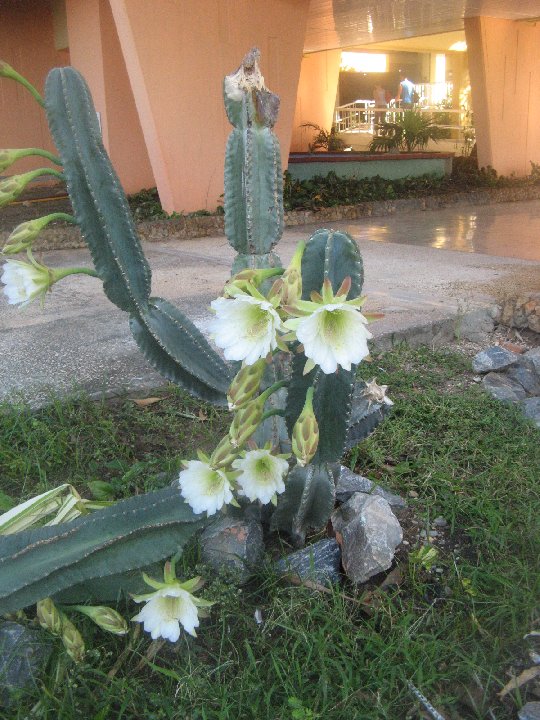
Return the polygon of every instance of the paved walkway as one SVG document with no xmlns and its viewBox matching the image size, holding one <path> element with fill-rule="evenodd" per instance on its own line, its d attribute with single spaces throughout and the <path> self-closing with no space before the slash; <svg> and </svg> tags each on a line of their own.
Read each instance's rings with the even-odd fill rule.
<svg viewBox="0 0 540 720">
<path fill-rule="evenodd" d="M 453 331 L 479 330 L 486 319 L 486 308 L 519 291 L 540 291 L 540 201 L 473 208 L 415 212 L 390 217 L 334 223 L 334 229 L 345 229 L 357 239 L 364 259 L 366 310 L 385 312 L 385 319 L 370 326 L 381 348 L 400 338 L 429 342 L 447 340 Z M 0 302 L 0 399 L 20 394 L 37 404 L 46 400 L 50 389 L 62 393 L 79 388 L 94 393 L 148 388 L 164 382 L 146 363 L 131 337 L 126 315 L 107 301 L 97 279 L 81 276 L 61 281 L 47 297 L 43 308 L 35 303 L 22 310 L 7 305 L 3 293 Z M 153 273 L 153 294 L 172 300 L 204 330 L 209 318 L 208 305 L 219 293 L 228 275 L 234 253 L 223 236 L 144 245 Z M 42 261 L 52 266 L 91 264 L 86 249 L 43 252 Z M 317 226 L 287 229 L 277 249 L 285 265 L 291 256 L 297 241 L 315 231 Z"/>
</svg>

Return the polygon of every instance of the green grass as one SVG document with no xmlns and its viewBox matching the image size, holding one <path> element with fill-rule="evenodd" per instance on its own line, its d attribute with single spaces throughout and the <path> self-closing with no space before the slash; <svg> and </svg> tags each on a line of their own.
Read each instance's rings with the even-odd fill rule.
<svg viewBox="0 0 540 720">
<path fill-rule="evenodd" d="M 447 718 L 510 720 L 524 701 L 531 698 L 527 685 L 500 701 L 495 695 L 509 679 L 508 670 L 527 667 L 522 636 L 539 627 L 540 570 L 539 432 L 514 409 L 491 400 L 472 380 L 468 360 L 459 354 L 401 348 L 360 367 L 363 375 L 390 386 L 389 393 L 396 403 L 393 415 L 366 441 L 354 449 L 347 460 L 360 471 L 408 497 L 420 528 L 440 514 L 449 521 L 449 541 L 431 571 L 400 553 L 401 584 L 390 591 L 376 590 L 367 614 L 361 590 L 346 585 L 327 594 L 284 584 L 267 567 L 251 584 L 239 590 L 211 574 L 203 595 L 218 601 L 209 620 L 203 620 L 197 640 L 183 636 L 177 646 L 165 645 L 152 658 L 149 640 L 133 632 L 130 639 L 113 639 L 95 632 L 86 620 L 80 624 L 90 649 L 85 665 L 72 666 L 58 648 L 45 681 L 4 716 L 10 719 L 28 717 L 29 709 L 39 701 L 39 717 L 62 720 L 88 719 L 295 720 L 385 720 L 424 718 L 406 684 L 411 680 Z M 167 399 L 143 409 L 126 400 L 113 403 L 59 402 L 37 413 L 6 408 L 0 416 L 0 472 L 4 491 L 19 498 L 68 479 L 82 490 L 90 479 L 105 479 L 114 483 L 119 496 L 156 486 L 178 467 L 179 457 L 191 457 L 196 443 L 209 447 L 224 427 L 223 417 L 176 391 L 165 391 Z M 182 569 L 189 576 L 198 559 L 193 549 Z M 197 415 L 202 408 L 206 420 L 178 417 L 178 412 Z M 123 660 L 112 678 L 106 678 L 124 648 Z M 264 623 L 258 627 L 253 616 L 256 608 L 262 609 Z"/>
</svg>

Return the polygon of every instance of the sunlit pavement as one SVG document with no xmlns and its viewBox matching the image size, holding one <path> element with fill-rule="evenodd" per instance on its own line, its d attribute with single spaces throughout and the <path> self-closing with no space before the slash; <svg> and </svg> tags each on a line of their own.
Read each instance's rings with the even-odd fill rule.
<svg viewBox="0 0 540 720">
<path fill-rule="evenodd" d="M 467 208 L 419 211 L 382 218 L 332 223 L 334 229 L 346 229 L 357 240 L 364 260 L 366 309 L 385 313 L 385 318 L 370 327 L 381 348 L 404 337 L 412 342 L 445 343 L 455 329 L 459 333 L 463 318 L 482 312 L 509 296 L 528 291 L 540 291 L 540 201 Z M 42 307 L 37 302 L 22 310 L 7 305 L 3 294 L 0 300 L 0 398 L 21 394 L 37 404 L 46 401 L 48 389 L 63 393 L 82 388 L 91 394 L 148 388 L 164 382 L 146 363 L 131 337 L 126 315 L 110 303 L 103 294 L 99 281 L 86 276 L 70 277 L 55 286 Z M 234 253 L 223 236 L 144 245 L 153 273 L 152 294 L 174 301 L 204 332 L 209 318 L 209 303 L 218 295 L 227 278 Z M 39 259 L 51 266 L 91 265 L 86 249 L 43 252 Z M 306 239 L 318 226 L 287 229 L 277 249 L 286 264 L 300 238 Z"/>
</svg>

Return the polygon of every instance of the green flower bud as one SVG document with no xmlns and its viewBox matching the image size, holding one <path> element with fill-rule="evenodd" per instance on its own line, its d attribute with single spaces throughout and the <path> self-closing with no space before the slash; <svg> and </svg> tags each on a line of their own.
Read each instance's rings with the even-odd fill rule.
<svg viewBox="0 0 540 720">
<path fill-rule="evenodd" d="M 68 655 L 77 663 L 81 662 L 84 658 L 85 650 L 85 646 L 83 638 L 77 629 L 69 619 L 64 615 L 62 615 L 62 633 L 61 638 Z"/>
<path fill-rule="evenodd" d="M 266 362 L 263 357 L 251 365 L 245 365 L 234 378 L 228 391 L 227 397 L 229 406 L 229 410 L 236 410 L 246 405 L 258 391 L 266 368 Z"/>
<path fill-rule="evenodd" d="M 232 444 L 230 436 L 228 435 L 223 438 L 215 449 L 210 458 L 210 466 L 215 469 L 224 468 L 231 465 L 231 464 L 238 456 L 238 452 Z"/>
<path fill-rule="evenodd" d="M 21 223 L 14 229 L 8 238 L 8 241 L 3 250 L 3 254 L 14 254 L 31 247 L 33 241 L 44 228 L 51 222 L 57 220 L 67 220 L 72 222 L 75 220 L 72 216 L 61 213 L 53 213 L 46 216 Z"/>
<path fill-rule="evenodd" d="M 36 606 L 37 614 L 37 618 L 41 627 L 48 630 L 55 635 L 61 635 L 62 631 L 62 617 L 60 612 L 55 605 L 51 598 L 46 598 L 38 602 Z"/>
<path fill-rule="evenodd" d="M 32 180 L 42 175 L 53 175 L 63 180 L 63 175 L 57 170 L 46 168 L 40 168 L 18 175 L 14 175 L 0 182 L 0 207 L 7 205 L 18 197 Z"/>
<path fill-rule="evenodd" d="M 242 447 L 245 443 L 257 429 L 262 419 L 265 400 L 261 394 L 256 400 L 249 403 L 238 410 L 230 427 L 229 434 L 232 446 L 236 448 Z"/>
<path fill-rule="evenodd" d="M 76 610 L 88 617 L 102 629 L 116 635 L 125 635 L 128 631 L 128 627 L 126 621 L 118 612 L 111 608 L 104 606 L 71 606 L 71 609 Z"/>
<path fill-rule="evenodd" d="M 2 172 L 9 167 L 21 157 L 21 150 L 11 149 L 2 149 L 0 152 L 0 172 Z"/>
<path fill-rule="evenodd" d="M 313 408 L 313 400 L 314 388 L 312 387 L 307 390 L 304 407 L 293 428 L 291 440 L 293 453 L 297 459 L 298 465 L 303 466 L 307 465 L 314 456 L 317 450 L 319 439 L 319 428 Z"/>
<path fill-rule="evenodd" d="M 298 245 L 293 257 L 281 278 L 277 279 L 269 293 L 269 299 L 277 295 L 281 306 L 285 306 L 294 307 L 297 301 L 301 299 L 302 295 L 302 281 L 301 266 L 302 258 L 305 248 L 305 244 L 302 240 Z"/>
<path fill-rule="evenodd" d="M 258 288 L 266 279 L 283 273 L 283 268 L 253 269 L 248 268 L 241 271 L 232 277 L 226 284 L 224 288 L 224 295 L 233 297 L 239 292 L 249 292 L 250 287 Z"/>
</svg>

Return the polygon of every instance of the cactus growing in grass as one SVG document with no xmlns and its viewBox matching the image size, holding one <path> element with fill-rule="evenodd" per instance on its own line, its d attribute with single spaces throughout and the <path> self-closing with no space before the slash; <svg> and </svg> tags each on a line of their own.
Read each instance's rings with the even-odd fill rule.
<svg viewBox="0 0 540 720">
<path fill-rule="evenodd" d="M 279 107 L 278 97 L 266 89 L 258 65 L 258 50 L 248 52 L 240 68 L 224 79 L 224 105 L 233 128 L 227 144 L 225 163 L 225 233 L 237 254 L 233 266 L 233 277 L 214 306 L 227 322 L 233 307 L 237 318 L 256 317 L 257 334 L 250 331 L 237 342 L 236 332 L 216 332 L 216 342 L 231 360 L 245 360 L 242 369 L 227 364 L 186 316 L 167 300 L 151 297 L 151 275 L 122 189 L 104 148 L 89 90 L 79 73 L 71 68 L 52 69 L 48 77 L 43 101 L 74 211 L 107 298 L 128 314 L 133 336 L 147 359 L 165 376 L 197 396 L 218 405 L 228 404 L 235 416 L 229 432 L 209 458 L 201 453 L 198 461 L 187 461 L 179 479 L 186 499 L 197 493 L 197 481 L 211 494 L 219 484 L 220 497 L 192 504 L 213 514 L 242 487 L 250 486 L 247 496 L 277 503 L 270 527 L 288 532 L 299 543 L 309 529 L 324 526 L 334 506 L 334 471 L 345 449 L 371 432 L 384 416 L 384 403 L 367 399 L 364 383 L 355 383 L 355 364 L 367 354 L 365 319 L 360 313 L 363 264 L 356 244 L 347 233 L 319 230 L 298 251 L 285 272 L 273 249 L 283 230 L 282 179 L 279 144 L 272 130 Z M 134 571 L 180 550 L 186 540 L 209 520 L 194 513 L 175 488 L 131 499 L 63 525 L 32 529 L 0 539 L 0 613 L 11 612 L 50 595 L 71 601 L 114 599 L 120 591 L 138 589 Z M 363 338 L 353 351 L 338 345 L 323 362 L 306 340 L 299 342 L 302 330 L 308 339 L 318 321 L 323 329 L 335 321 L 335 334 L 355 325 Z M 261 468 L 260 481 L 272 480 L 259 495 L 252 478 L 236 479 L 250 467 Z M 299 460 L 283 485 L 289 439 L 297 433 L 292 447 Z M 8 159 L 23 157 L 26 151 L 11 151 Z M 353 393 L 358 396 L 350 424 Z M 20 81 L 15 72 L 6 75 Z"/>
</svg>

